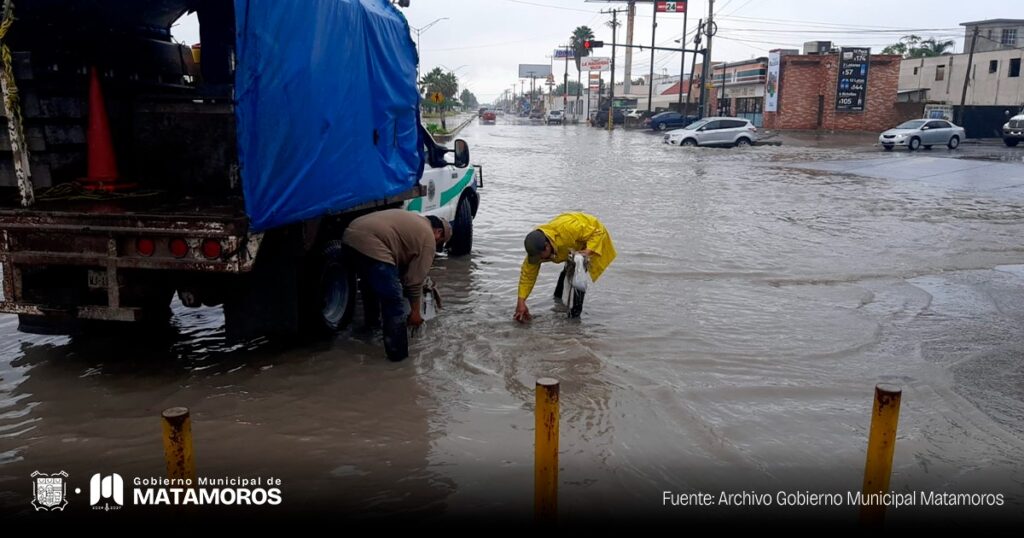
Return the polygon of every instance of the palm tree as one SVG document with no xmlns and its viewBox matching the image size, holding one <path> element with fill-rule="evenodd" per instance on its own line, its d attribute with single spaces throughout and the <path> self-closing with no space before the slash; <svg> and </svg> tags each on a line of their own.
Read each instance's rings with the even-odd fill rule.
<svg viewBox="0 0 1024 538">
<path fill-rule="evenodd" d="M 572 33 L 570 39 L 570 45 L 574 53 L 574 60 L 577 70 L 577 100 L 582 96 L 581 73 L 581 58 L 589 55 L 590 50 L 583 47 L 583 42 L 587 40 L 593 40 L 595 36 L 593 30 L 587 26 L 578 26 Z M 578 110 L 576 113 L 579 114 Z"/>
<path fill-rule="evenodd" d="M 954 40 L 938 41 L 933 37 L 924 39 L 916 35 L 908 35 L 901 38 L 899 43 L 885 47 L 882 52 L 884 54 L 898 54 L 906 58 L 916 58 L 940 56 L 946 53 L 955 46 Z"/>
<path fill-rule="evenodd" d="M 449 101 L 453 99 L 458 92 L 459 87 L 457 77 L 452 73 L 444 72 L 440 67 L 436 67 L 421 78 L 420 83 L 425 91 L 425 97 L 435 92 L 439 92 Z"/>
<path fill-rule="evenodd" d="M 593 40 L 595 36 L 592 29 L 587 26 L 578 26 L 572 33 L 570 39 L 570 45 L 574 52 L 574 59 L 578 72 L 580 69 L 580 61 L 583 56 L 588 56 L 590 51 L 583 47 L 583 42 L 587 40 Z"/>
<path fill-rule="evenodd" d="M 917 48 L 911 51 L 912 57 L 930 57 L 939 56 L 946 54 L 947 50 L 952 49 L 955 45 L 954 40 L 938 41 L 934 38 L 928 38 L 920 42 Z"/>
</svg>

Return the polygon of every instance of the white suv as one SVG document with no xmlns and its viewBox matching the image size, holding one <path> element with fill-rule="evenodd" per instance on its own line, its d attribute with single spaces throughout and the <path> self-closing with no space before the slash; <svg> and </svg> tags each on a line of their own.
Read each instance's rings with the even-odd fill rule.
<svg viewBox="0 0 1024 538">
<path fill-rule="evenodd" d="M 563 115 L 563 111 L 559 110 L 552 110 L 547 113 L 545 119 L 545 123 L 549 125 L 555 123 L 562 124 L 564 116 Z"/>
<path fill-rule="evenodd" d="M 684 128 L 670 131 L 664 135 L 663 142 L 667 144 L 679 146 L 748 146 L 757 142 L 759 138 L 756 127 L 747 119 L 732 117 L 709 117 L 695 122 Z"/>
</svg>

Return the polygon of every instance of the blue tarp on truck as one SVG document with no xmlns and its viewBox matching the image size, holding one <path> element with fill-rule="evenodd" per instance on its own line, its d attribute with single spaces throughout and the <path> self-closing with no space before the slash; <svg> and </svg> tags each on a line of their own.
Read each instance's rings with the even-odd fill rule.
<svg viewBox="0 0 1024 538">
<path fill-rule="evenodd" d="M 425 158 L 419 128 L 419 95 L 416 82 L 417 54 L 404 16 L 386 0 L 234 0 L 236 24 L 236 82 L 235 93 L 240 167 L 247 214 L 254 230 L 260 231 L 394 196 L 413 188 L 421 177 Z"/>
</svg>

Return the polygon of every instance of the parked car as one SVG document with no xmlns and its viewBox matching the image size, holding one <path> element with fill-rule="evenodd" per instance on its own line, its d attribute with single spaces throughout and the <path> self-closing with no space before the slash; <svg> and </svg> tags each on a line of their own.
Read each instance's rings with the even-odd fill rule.
<svg viewBox="0 0 1024 538">
<path fill-rule="evenodd" d="M 667 144 L 681 146 L 748 146 L 757 142 L 759 138 L 757 129 L 748 119 L 731 117 L 710 117 L 693 123 L 681 129 L 670 131 L 664 135 L 663 142 Z"/>
<path fill-rule="evenodd" d="M 608 118 L 608 109 L 603 109 L 596 113 L 594 121 L 594 126 L 603 126 L 607 124 Z M 625 115 L 622 109 L 615 109 L 613 116 L 613 124 L 624 124 L 625 120 Z"/>
<path fill-rule="evenodd" d="M 561 125 L 564 119 L 564 115 L 562 110 L 552 110 L 547 113 L 545 120 L 545 123 L 549 125 L 555 123 Z"/>
<path fill-rule="evenodd" d="M 1006 146 L 1011 147 L 1017 146 L 1020 140 L 1024 139 L 1024 114 L 1014 115 L 1007 123 L 1002 126 L 1003 140 Z"/>
<path fill-rule="evenodd" d="M 966 137 L 964 129 L 945 120 L 935 119 L 917 119 L 908 121 L 894 128 L 880 134 L 878 141 L 885 151 L 890 151 L 897 146 L 904 146 L 913 151 L 923 147 L 930 150 L 935 144 L 944 144 L 950 149 L 955 149 Z"/>
<path fill-rule="evenodd" d="M 698 119 L 693 116 L 685 116 L 677 112 L 671 111 L 667 111 L 653 115 L 650 119 L 649 127 L 654 130 L 665 131 L 669 129 L 685 127 Z"/>
</svg>

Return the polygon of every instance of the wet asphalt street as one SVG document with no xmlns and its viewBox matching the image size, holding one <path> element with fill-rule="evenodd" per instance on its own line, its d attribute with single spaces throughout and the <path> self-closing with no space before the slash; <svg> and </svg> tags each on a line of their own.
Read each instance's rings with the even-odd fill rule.
<svg viewBox="0 0 1024 538">
<path fill-rule="evenodd" d="M 859 491 L 873 388 L 878 382 L 897 383 L 904 391 L 891 487 L 895 491 L 988 492 L 1005 494 L 1003 507 L 893 511 L 891 520 L 920 516 L 957 523 L 996 518 L 1024 519 L 1024 149 L 966 144 L 956 151 L 882 153 L 869 145 L 793 139 L 778 147 L 715 149 L 665 147 L 656 134 L 515 123 L 502 117 L 496 125 L 471 124 L 462 134 L 486 175 L 472 256 L 437 260 L 433 273 L 448 307 L 415 339 L 409 360 L 392 365 L 372 338 L 346 333 L 332 341 L 288 350 L 268 345 L 232 346 L 225 342 L 219 310 L 177 308 L 171 343 L 20 335 L 14 316 L 0 316 L 0 511 L 30 513 L 30 473 L 63 470 L 82 482 L 95 472 L 163 476 L 159 412 L 177 404 L 192 408 L 199 474 L 282 477 L 285 506 L 295 510 L 331 510 L 368 516 L 398 514 L 429 518 L 481 513 L 529 517 L 532 510 L 533 386 L 539 376 L 562 380 L 560 508 L 565 518 L 643 514 L 673 518 L 687 513 L 661 506 L 663 491 Z M 612 235 L 620 256 L 589 292 L 581 321 L 569 319 L 550 297 L 559 268 L 545 265 L 530 304 L 536 319 L 526 327 L 512 321 L 524 234 L 559 213 L 578 209 L 599 216 Z M 830 519 L 855 521 L 856 508 L 821 508 Z M 85 495 L 71 495 L 72 505 L 86 506 Z"/>
</svg>

